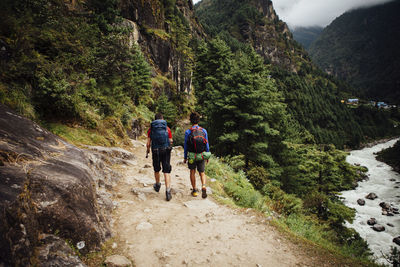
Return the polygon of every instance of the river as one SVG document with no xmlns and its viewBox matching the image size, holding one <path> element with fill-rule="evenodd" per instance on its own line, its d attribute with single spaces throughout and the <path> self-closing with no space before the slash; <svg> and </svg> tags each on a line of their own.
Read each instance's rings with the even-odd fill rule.
<svg viewBox="0 0 400 267">
<path fill-rule="evenodd" d="M 396 207 L 400 207 L 400 189 L 395 187 L 400 187 L 400 174 L 393 171 L 391 167 L 386 164 L 376 160 L 374 153 L 386 148 L 393 146 L 397 139 L 360 150 L 353 150 L 347 158 L 347 161 L 351 164 L 360 164 L 368 168 L 369 179 L 358 183 L 358 187 L 354 190 L 344 191 L 340 193 L 343 198 L 343 203 L 347 206 L 356 209 L 356 214 L 353 224 L 346 223 L 347 227 L 355 229 L 363 239 L 367 241 L 371 250 L 379 263 L 389 264 L 382 258 L 382 253 L 389 254 L 391 245 L 400 249 L 393 241 L 392 243 L 393 238 L 400 235 L 400 215 L 396 215 L 391 217 L 382 215 L 382 210 L 378 203 L 387 202 L 392 204 Z M 385 232 L 375 232 L 366 222 L 371 218 L 376 218 L 377 222 L 385 227 Z M 372 200 L 366 199 L 365 196 L 371 192 L 375 193 L 379 198 Z M 367 202 L 364 207 L 357 204 L 357 199 L 363 199 Z M 394 225 L 394 227 L 387 226 L 388 223 Z"/>
</svg>

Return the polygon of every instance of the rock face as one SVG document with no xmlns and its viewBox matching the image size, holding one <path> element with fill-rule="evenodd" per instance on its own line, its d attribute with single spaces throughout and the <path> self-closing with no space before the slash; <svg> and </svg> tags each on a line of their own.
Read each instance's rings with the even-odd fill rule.
<svg viewBox="0 0 400 267">
<path fill-rule="evenodd" d="M 83 240 L 85 245 L 79 252 L 83 254 L 100 247 L 101 242 L 110 236 L 109 225 L 109 214 L 112 208 L 111 201 L 105 189 L 98 186 L 98 181 L 102 180 L 109 184 L 109 179 L 118 177 L 111 170 L 106 168 L 101 160 L 104 156 L 81 149 L 69 144 L 27 119 L 21 117 L 3 105 L 0 105 L 0 249 L 0 264 L 22 266 L 28 266 L 34 255 L 34 250 L 39 248 L 39 256 L 36 260 L 40 266 L 56 266 L 51 264 L 54 255 L 61 255 L 60 262 L 72 262 L 62 266 L 80 266 L 76 262 L 76 258 L 65 255 L 73 255 L 66 248 L 64 239 L 68 239 L 75 245 Z M 57 252 L 60 247 L 61 253 Z"/>
<path fill-rule="evenodd" d="M 190 28 L 187 34 L 190 38 L 196 39 L 205 37 L 205 33 L 193 14 L 193 4 L 192 0 L 177 0 L 175 6 L 165 7 L 167 1 L 149 0 L 145 1 L 135 0 L 121 0 L 119 3 L 119 8 L 123 17 L 127 19 L 128 23 L 138 29 L 138 35 L 134 38 L 140 46 L 145 55 L 148 57 L 155 71 L 174 81 L 177 87 L 180 92 L 189 92 L 191 88 L 192 78 L 192 74 L 187 65 L 185 56 L 179 52 L 176 46 L 176 42 L 171 39 L 174 30 L 174 26 L 169 19 L 167 19 L 169 9 L 176 10 L 186 21 Z"/>
</svg>

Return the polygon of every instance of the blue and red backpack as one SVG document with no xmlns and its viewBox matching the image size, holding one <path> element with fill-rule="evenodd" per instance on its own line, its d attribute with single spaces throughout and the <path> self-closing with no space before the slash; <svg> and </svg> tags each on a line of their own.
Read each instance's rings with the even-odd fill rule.
<svg viewBox="0 0 400 267">
<path fill-rule="evenodd" d="M 201 153 L 202 152 L 206 151 L 207 141 L 205 137 L 205 133 L 201 127 L 194 127 L 190 128 L 190 132 L 191 131 L 188 138 L 188 148 L 189 152 Z"/>
</svg>

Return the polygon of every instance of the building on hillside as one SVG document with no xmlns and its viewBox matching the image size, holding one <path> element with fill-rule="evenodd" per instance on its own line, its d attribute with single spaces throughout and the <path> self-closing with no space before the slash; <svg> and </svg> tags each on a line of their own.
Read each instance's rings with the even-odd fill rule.
<svg viewBox="0 0 400 267">
<path fill-rule="evenodd" d="M 355 98 L 353 99 L 349 99 L 347 100 L 347 104 L 356 105 L 358 105 L 359 101 L 360 100 Z"/>
<path fill-rule="evenodd" d="M 388 104 L 387 104 L 384 102 L 377 102 L 376 106 L 379 108 L 381 108 L 385 109 L 389 108 Z"/>
</svg>

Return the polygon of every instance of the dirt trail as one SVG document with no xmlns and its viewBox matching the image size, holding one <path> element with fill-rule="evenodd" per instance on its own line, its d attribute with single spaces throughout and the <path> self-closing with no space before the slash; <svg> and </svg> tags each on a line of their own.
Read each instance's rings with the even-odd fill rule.
<svg viewBox="0 0 400 267">
<path fill-rule="evenodd" d="M 150 157 L 145 160 L 145 147 L 143 142 L 133 141 L 137 158 L 137 165 L 123 168 L 124 177 L 116 187 L 118 207 L 114 215 L 113 231 L 119 242 L 118 246 L 123 254 L 132 260 L 136 266 L 142 267 L 153 266 L 315 266 L 315 262 L 301 251 L 293 244 L 281 237 L 272 227 L 267 225 L 262 218 L 218 204 L 213 199 L 211 194 L 207 199 L 202 199 L 200 195 L 195 198 L 190 195 L 190 185 L 187 166 L 182 164 L 183 150 L 174 149 L 171 153 L 173 199 L 168 203 L 165 199 L 165 188 L 163 183 L 160 192 L 156 193 L 152 187 L 154 180 Z M 197 182 L 201 182 L 197 174 Z M 131 191 L 134 187 L 136 194 Z"/>
</svg>

